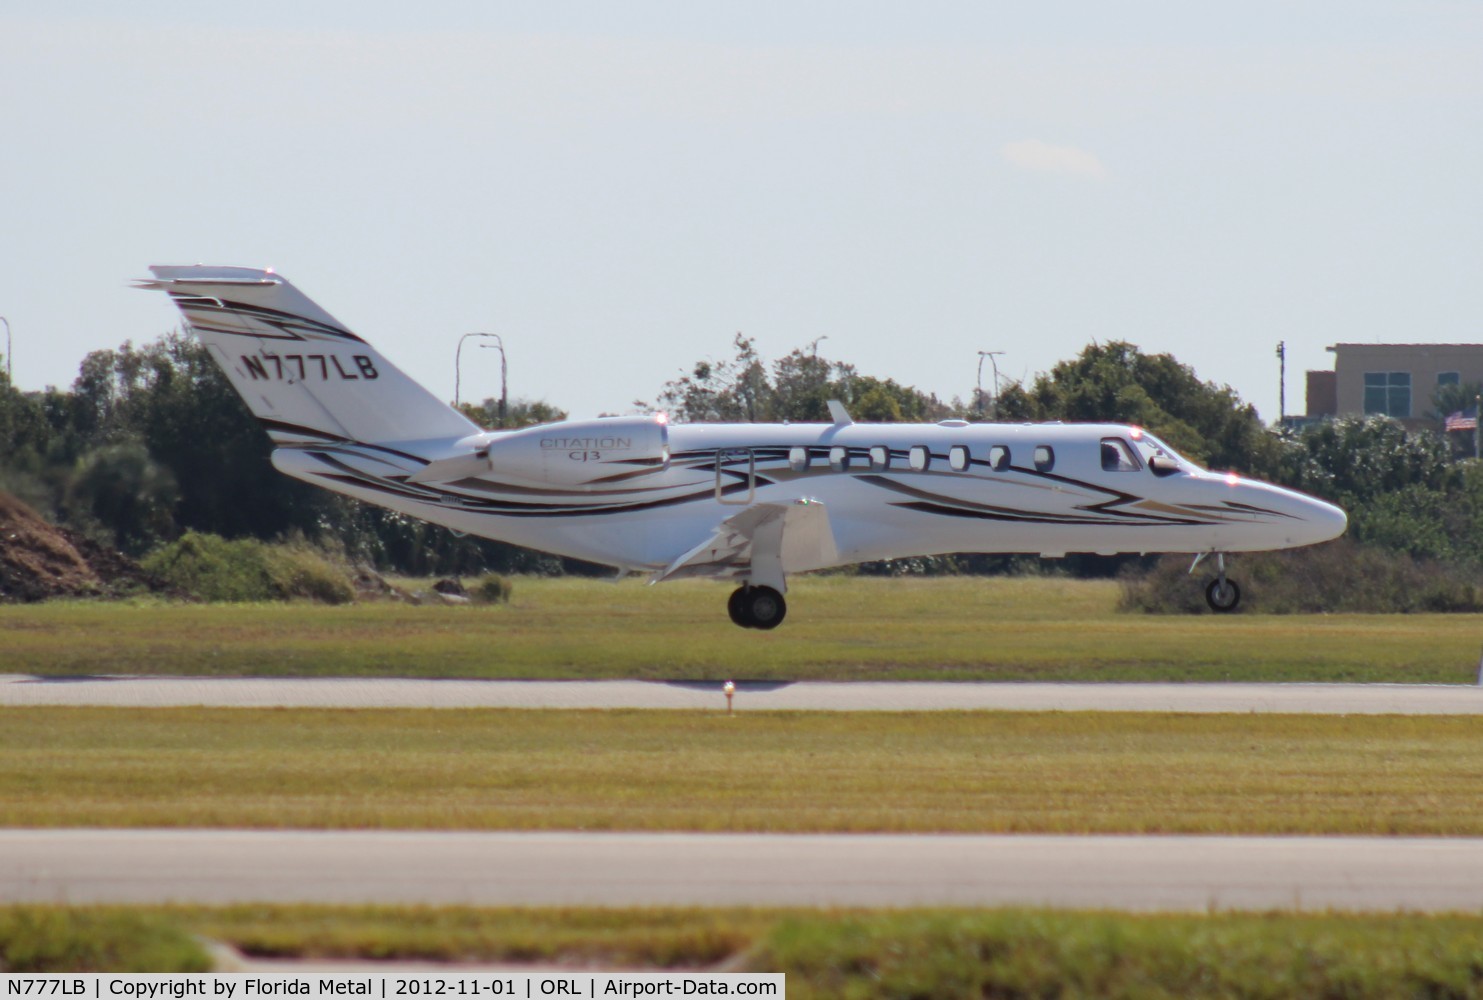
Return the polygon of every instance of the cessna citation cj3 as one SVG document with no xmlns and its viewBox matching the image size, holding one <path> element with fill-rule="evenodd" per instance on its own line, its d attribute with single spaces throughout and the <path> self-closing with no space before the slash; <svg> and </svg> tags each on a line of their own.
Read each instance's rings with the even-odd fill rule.
<svg viewBox="0 0 1483 1000">
<path fill-rule="evenodd" d="M 1335 538 L 1345 530 L 1347 516 L 1333 505 L 1283 488 L 1198 468 L 1137 427 L 1111 424 L 854 424 L 839 403 L 830 403 L 833 424 L 668 425 L 663 415 L 571 421 L 506 432 L 487 432 L 427 392 L 274 271 L 240 267 L 156 266 L 139 287 L 165 290 L 274 442 L 273 464 L 290 476 L 450 528 L 652 576 L 652 581 L 711 576 L 740 583 L 727 604 L 733 622 L 749 628 L 774 629 L 785 617 L 788 575 L 869 560 L 963 552 L 1062 555 L 1069 552 L 1215 554 L 1218 574 L 1207 588 L 1207 601 L 1218 612 L 1236 608 L 1240 589 L 1225 576 L 1224 553 L 1302 546 Z"/>
</svg>

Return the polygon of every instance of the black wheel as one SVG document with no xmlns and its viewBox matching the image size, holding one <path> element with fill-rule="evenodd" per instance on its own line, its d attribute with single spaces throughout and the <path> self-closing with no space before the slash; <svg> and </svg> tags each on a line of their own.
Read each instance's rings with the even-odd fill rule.
<svg viewBox="0 0 1483 1000">
<path fill-rule="evenodd" d="M 1205 592 L 1207 603 L 1211 610 L 1218 613 L 1228 613 L 1234 611 L 1240 602 L 1241 594 L 1239 586 L 1232 580 L 1211 580 L 1207 586 Z"/>
<path fill-rule="evenodd" d="M 727 607 L 731 620 L 740 627 L 747 628 L 754 627 L 747 613 L 746 587 L 739 587 L 729 597 Z"/>
<path fill-rule="evenodd" d="M 744 589 L 741 601 L 745 609 L 744 613 L 751 627 L 764 630 L 776 628 L 783 621 L 786 614 L 786 603 L 781 593 L 774 589 L 766 586 L 753 586 Z"/>
</svg>

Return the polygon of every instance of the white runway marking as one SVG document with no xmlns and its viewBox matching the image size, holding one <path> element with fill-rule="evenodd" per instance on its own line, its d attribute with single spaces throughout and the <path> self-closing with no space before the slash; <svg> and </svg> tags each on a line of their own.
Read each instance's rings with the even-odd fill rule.
<svg viewBox="0 0 1483 1000">
<path fill-rule="evenodd" d="M 529 905 L 985 906 L 1034 905 L 1142 910 L 1293 909 L 1476 911 L 1483 907 L 1483 839 L 1239 837 L 639 834 L 319 831 L 70 830 L 0 830 L 0 900 L 74 903 L 283 902 Z"/>
<path fill-rule="evenodd" d="M 938 711 L 943 710 L 1025 710 L 1232 713 L 1483 715 L 1483 687 L 1456 685 L 1210 683 L 803 682 L 795 683 L 739 682 L 735 698 L 736 710 Z M 134 677 L 42 678 L 0 674 L 0 706 L 76 705 L 138 707 L 462 708 L 641 709 L 725 710 L 721 682 L 435 680 L 392 678 L 224 678 Z"/>
</svg>

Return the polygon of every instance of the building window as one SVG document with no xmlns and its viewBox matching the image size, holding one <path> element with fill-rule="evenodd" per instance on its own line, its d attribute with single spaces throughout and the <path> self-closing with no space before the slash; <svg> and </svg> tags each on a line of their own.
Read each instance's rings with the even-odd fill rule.
<svg viewBox="0 0 1483 1000">
<path fill-rule="evenodd" d="M 1460 373 L 1455 371 L 1449 372 L 1440 372 L 1437 376 L 1437 384 L 1439 387 L 1444 386 L 1453 386 L 1460 385 Z"/>
<path fill-rule="evenodd" d="M 1375 414 L 1403 418 L 1411 417 L 1411 374 L 1407 372 L 1367 372 L 1364 376 L 1364 414 L 1369 415 Z"/>
</svg>

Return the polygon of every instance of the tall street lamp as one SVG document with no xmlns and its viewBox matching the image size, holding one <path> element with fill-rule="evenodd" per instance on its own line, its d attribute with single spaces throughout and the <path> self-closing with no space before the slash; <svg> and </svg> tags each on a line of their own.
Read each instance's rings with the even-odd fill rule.
<svg viewBox="0 0 1483 1000">
<path fill-rule="evenodd" d="M 979 359 L 977 369 L 977 408 L 981 417 L 983 413 L 982 368 L 985 357 L 989 359 L 992 367 L 994 379 L 994 419 L 997 420 L 999 416 L 999 375 L 995 358 L 1007 353 L 1003 351 L 990 351 L 978 350 Z"/>
<path fill-rule="evenodd" d="M 11 334 L 10 325 L 6 317 L 0 315 L 0 322 L 4 323 L 6 331 L 6 338 L 7 344 L 5 353 L 5 357 L 7 369 L 7 382 L 13 386 L 13 368 Z"/>
<path fill-rule="evenodd" d="M 485 338 L 493 340 L 494 344 L 480 344 L 485 348 L 498 349 L 501 355 L 501 393 L 499 405 L 499 428 L 505 427 L 507 412 L 507 360 L 501 337 L 497 334 L 482 332 L 474 332 L 461 335 L 456 352 L 455 367 L 455 408 L 459 407 L 461 383 L 461 352 L 465 341 L 470 338 Z"/>
</svg>

